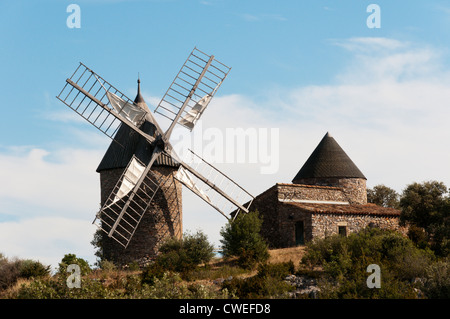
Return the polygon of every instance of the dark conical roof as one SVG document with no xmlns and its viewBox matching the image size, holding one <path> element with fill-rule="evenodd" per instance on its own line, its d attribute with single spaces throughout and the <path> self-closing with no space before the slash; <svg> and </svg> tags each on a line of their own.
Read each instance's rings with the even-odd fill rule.
<svg viewBox="0 0 450 319">
<path fill-rule="evenodd" d="M 118 168 L 125 168 L 131 159 L 133 155 L 146 164 L 149 162 L 153 151 L 152 147 L 145 138 L 125 124 L 122 123 L 114 138 L 118 142 L 112 141 L 107 150 L 96 171 L 99 172 L 106 170 Z M 165 166 L 178 167 L 179 164 L 175 162 L 172 158 L 162 153 L 155 162 L 154 166 Z M 147 120 L 138 128 L 144 132 L 151 136 L 154 136 L 156 129 L 152 123 Z M 138 106 L 147 110 L 148 110 L 148 107 L 140 93 L 140 81 L 138 78 L 138 91 L 134 102 Z"/>
<path fill-rule="evenodd" d="M 327 133 L 307 160 L 303 166 L 294 178 L 292 182 L 295 183 L 298 179 L 319 178 L 360 178 L 367 179 L 331 135 Z"/>
</svg>

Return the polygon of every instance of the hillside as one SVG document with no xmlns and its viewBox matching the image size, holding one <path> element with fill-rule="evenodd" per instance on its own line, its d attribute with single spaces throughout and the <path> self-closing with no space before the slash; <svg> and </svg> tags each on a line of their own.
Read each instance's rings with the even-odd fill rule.
<svg viewBox="0 0 450 319">
<path fill-rule="evenodd" d="M 65 283 L 67 276 L 56 276 L 41 278 L 17 278 L 15 282 L 7 288 L 0 290 L 0 299 L 25 298 L 93 298 L 101 297 L 118 298 L 164 298 L 168 297 L 155 289 L 151 292 L 140 293 L 140 279 L 143 274 L 142 270 L 117 270 L 112 267 L 107 269 L 95 269 L 90 273 L 82 277 L 82 289 L 67 289 Z M 250 278 L 257 274 L 258 270 L 244 270 L 236 265 L 235 259 L 214 258 L 207 266 L 203 265 L 188 275 L 170 275 L 158 282 L 159 289 L 167 290 L 167 286 L 177 287 L 177 292 L 169 297 L 176 298 L 214 298 L 231 297 L 221 292 L 222 285 L 225 281 L 229 281 L 233 278 Z M 268 264 L 275 265 L 292 261 L 296 269 L 305 251 L 305 247 L 293 247 L 291 248 L 269 250 L 270 256 Z M 13 263 L 18 262 L 14 259 L 11 263 L 11 274 L 2 273 L 5 278 L 9 276 L 12 281 Z"/>
<path fill-rule="evenodd" d="M 0 257 L 0 298 L 7 299 L 220 299 L 236 298 L 241 299 L 277 298 L 364 299 L 399 299 L 450 298 L 450 260 L 446 257 L 438 257 L 428 248 L 423 249 L 418 247 L 409 239 L 395 232 L 373 228 L 347 236 L 332 236 L 304 246 L 269 250 L 269 261 L 251 269 L 245 269 L 239 266 L 236 258 L 214 258 L 206 264 L 193 265 L 180 272 L 170 271 L 156 262 L 143 269 L 132 267 L 126 270 L 119 270 L 110 263 L 104 263 L 101 269 L 91 269 L 84 264 L 79 288 L 69 288 L 68 284 L 71 279 L 66 271 L 67 266 L 64 262 L 56 275 L 50 276 L 43 265 L 33 261 L 8 260 Z M 368 269 L 375 264 L 381 269 L 377 276 L 381 276 L 381 286 L 376 288 L 370 285 L 376 273 Z M 66 255 L 68 264 L 81 261 L 74 256 Z M 176 261 L 179 256 L 172 252 L 169 262 Z"/>
</svg>

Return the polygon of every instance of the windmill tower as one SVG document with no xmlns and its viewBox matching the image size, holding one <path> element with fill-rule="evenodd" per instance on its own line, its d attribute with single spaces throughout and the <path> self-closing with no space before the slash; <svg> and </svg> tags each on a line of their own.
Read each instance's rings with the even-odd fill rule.
<svg viewBox="0 0 450 319">
<path fill-rule="evenodd" d="M 57 98 L 95 127 L 113 140 L 97 169 L 100 174 L 101 184 L 101 201 L 102 205 L 93 222 L 104 234 L 101 244 L 104 258 L 119 264 L 123 264 L 149 256 L 155 255 L 162 240 L 169 236 L 182 236 L 181 183 L 229 220 L 235 218 L 240 212 L 247 213 L 254 197 L 230 178 L 191 150 L 187 158 L 181 159 L 173 149 L 169 139 L 176 125 L 192 130 L 231 69 L 214 57 L 194 48 L 164 95 L 154 112 L 168 119 L 171 123 L 165 133 L 161 128 L 140 94 L 140 83 L 138 79 L 138 93 L 134 101 L 81 62 L 67 82 Z"/>
<path fill-rule="evenodd" d="M 126 264 L 147 256 L 151 257 L 156 255 L 159 244 L 167 237 L 173 237 L 182 238 L 182 186 L 180 182 L 172 177 L 180 165 L 163 154 L 154 163 L 152 171 L 156 178 L 152 181 L 162 180 L 166 181 L 156 194 L 154 204 L 147 209 L 148 213 L 144 214 L 127 249 L 101 231 L 101 245 L 103 259 L 113 261 L 117 264 Z M 149 162 L 153 149 L 146 139 L 126 125 L 122 125 L 114 137 L 117 141 L 112 141 L 96 171 L 100 174 L 101 204 L 103 206 L 119 180 L 128 164 L 133 157 L 144 163 Z M 134 103 L 146 112 L 150 111 L 140 91 L 140 81 L 138 78 L 138 89 Z M 147 120 L 138 128 L 151 136 L 155 135 L 156 127 Z"/>
</svg>

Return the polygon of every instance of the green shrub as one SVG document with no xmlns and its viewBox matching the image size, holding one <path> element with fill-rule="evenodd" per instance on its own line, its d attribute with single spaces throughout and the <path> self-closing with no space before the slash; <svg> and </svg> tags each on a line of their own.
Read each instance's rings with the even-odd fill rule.
<svg viewBox="0 0 450 319">
<path fill-rule="evenodd" d="M 5 289 L 9 287 L 15 283 L 20 276 L 20 273 L 21 261 L 16 259 L 11 261 L 7 258 L 2 256 L 0 260 L 0 289 Z"/>
<path fill-rule="evenodd" d="M 107 260 L 102 260 L 98 262 L 99 267 L 104 271 L 109 272 L 109 271 L 113 271 L 117 270 L 117 269 L 116 265 L 112 262 Z"/>
<path fill-rule="evenodd" d="M 188 285 L 182 281 L 178 273 L 166 273 L 160 278 L 156 278 L 152 286 L 144 285 L 140 293 L 137 297 L 139 298 L 156 299 L 210 299 L 217 298 L 222 299 L 230 297 L 226 289 L 218 291 L 213 287 L 200 284 L 194 284 Z"/>
<path fill-rule="evenodd" d="M 425 294 L 428 298 L 437 299 L 450 299 L 450 259 L 448 258 L 445 260 L 441 260 L 431 265 L 426 268 L 426 272 L 425 281 L 423 289 Z"/>
<path fill-rule="evenodd" d="M 77 258 L 75 254 L 66 254 L 64 256 L 59 264 L 59 273 L 62 274 L 68 274 L 67 269 L 67 267 L 71 264 L 76 264 L 80 267 L 81 275 L 85 275 L 90 273 L 92 270 L 89 265 L 87 261 L 81 258 Z"/>
<path fill-rule="evenodd" d="M 277 263 L 269 264 L 271 263 L 260 264 L 258 267 L 258 271 L 257 276 L 262 277 L 272 277 L 276 279 L 282 280 L 286 278 L 289 274 L 294 274 L 295 270 L 294 262 L 290 261 L 288 262 Z"/>
<path fill-rule="evenodd" d="M 81 288 L 68 288 L 67 285 L 65 276 L 57 275 L 59 276 L 38 279 L 33 281 L 27 285 L 23 284 L 17 293 L 16 298 L 19 299 L 94 299 L 117 298 L 123 297 L 123 292 L 118 289 L 109 289 L 103 285 L 100 281 L 86 278 L 83 278 Z"/>
<path fill-rule="evenodd" d="M 295 288 L 283 280 L 289 275 L 294 273 L 294 265 L 292 261 L 288 262 L 269 264 L 259 264 L 257 274 L 251 277 L 243 279 L 241 278 L 235 278 L 223 282 L 222 289 L 225 289 L 239 298 L 247 299 L 258 298 L 283 298 L 287 297 L 287 293 L 295 289 Z"/>
<path fill-rule="evenodd" d="M 239 214 L 235 220 L 228 222 L 224 228 L 222 228 L 220 233 L 222 237 L 221 241 L 222 245 L 223 253 L 225 257 L 237 256 L 239 265 L 245 268 L 252 268 L 258 264 L 258 263 L 267 261 L 269 257 L 268 246 L 260 233 L 262 224 L 262 220 L 259 215 L 258 211 Z"/>
<path fill-rule="evenodd" d="M 428 238 L 428 237 L 425 231 L 422 227 L 419 227 L 414 225 L 410 225 L 408 229 L 408 238 L 410 238 L 418 247 L 423 249 L 429 247 Z"/>
<path fill-rule="evenodd" d="M 211 260 L 214 255 L 214 247 L 208 242 L 207 237 L 199 230 L 196 234 L 185 234 L 182 239 L 172 238 L 165 241 L 161 246 L 159 250 L 160 253 L 154 262 L 158 265 L 150 266 L 151 268 L 155 267 L 174 272 L 185 273 L 195 269 L 198 265 L 202 263 L 206 264 Z"/>
<path fill-rule="evenodd" d="M 321 292 L 320 297 L 325 298 L 414 298 L 418 296 L 414 291 L 415 286 L 411 283 L 416 279 L 424 276 L 426 267 L 434 260 L 434 254 L 428 249 L 420 249 L 409 239 L 394 231 L 384 230 L 376 228 L 368 228 L 358 233 L 352 233 L 348 237 L 334 236 L 314 241 L 308 245 L 307 252 L 301 261 L 301 266 L 311 269 L 319 267 L 323 269 L 324 275 L 320 281 Z M 381 288 L 371 289 L 367 287 L 366 281 L 369 275 L 366 267 L 371 264 L 378 264 L 381 269 Z"/>
<path fill-rule="evenodd" d="M 186 251 L 187 255 L 192 262 L 192 263 L 197 265 L 203 263 L 207 263 L 215 256 L 214 250 L 214 246 L 208 242 L 207 236 L 200 231 L 199 231 L 193 235 L 191 234 L 185 234 L 183 240 L 183 246 Z"/>
<path fill-rule="evenodd" d="M 40 277 L 47 276 L 50 274 L 50 266 L 45 266 L 41 263 L 39 261 L 29 260 L 23 260 L 20 264 L 20 271 L 19 276 L 22 278 L 36 278 Z"/>
<path fill-rule="evenodd" d="M 141 274 L 141 280 L 142 284 L 152 285 L 155 284 L 156 280 L 163 278 L 163 277 L 167 270 L 163 267 L 161 263 L 157 262 L 154 262 L 149 265 L 145 267 Z"/>
<path fill-rule="evenodd" d="M 287 298 L 287 293 L 294 290 L 295 288 L 282 280 L 270 276 L 266 277 L 254 276 L 245 279 L 239 278 L 235 278 L 223 282 L 222 288 L 241 299 L 256 299 L 279 298 Z"/>
<path fill-rule="evenodd" d="M 0 289 L 5 289 L 11 286 L 16 283 L 19 278 L 38 278 L 44 276 L 50 275 L 50 266 L 45 266 L 38 261 L 30 260 L 23 260 L 15 258 L 13 260 L 9 260 L 9 259 L 0 254 Z"/>
</svg>

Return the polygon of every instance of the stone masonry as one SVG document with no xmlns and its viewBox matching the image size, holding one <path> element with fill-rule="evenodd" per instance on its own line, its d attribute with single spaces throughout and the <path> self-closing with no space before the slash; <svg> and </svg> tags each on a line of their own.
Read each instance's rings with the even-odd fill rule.
<svg viewBox="0 0 450 319">
<path fill-rule="evenodd" d="M 157 254 L 159 246 L 164 239 L 170 237 L 182 238 L 182 185 L 175 179 L 170 176 L 174 174 L 175 168 L 159 166 L 151 170 L 158 178 L 169 176 L 166 181 L 160 188 L 156 194 L 152 203 L 142 218 L 134 235 L 126 249 L 105 234 L 102 237 L 102 243 L 103 259 L 113 261 L 118 265 L 124 265 L 134 261 L 138 261 L 145 257 L 152 258 Z M 101 192 L 101 205 L 105 202 L 123 172 L 123 169 L 113 169 L 100 172 Z"/>
<path fill-rule="evenodd" d="M 296 223 L 301 222 L 303 227 L 303 235 L 304 243 L 315 238 L 322 238 L 339 233 L 339 229 L 344 230 L 346 235 L 363 229 L 368 226 L 404 231 L 399 225 L 399 211 L 395 209 L 382 207 L 372 204 L 355 204 L 346 191 L 338 187 L 305 185 L 278 183 L 272 187 L 256 197 L 251 206 L 251 210 L 258 209 L 263 219 L 262 234 L 266 239 L 271 247 L 278 248 L 289 247 L 297 245 L 296 238 Z"/>
</svg>

